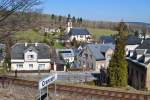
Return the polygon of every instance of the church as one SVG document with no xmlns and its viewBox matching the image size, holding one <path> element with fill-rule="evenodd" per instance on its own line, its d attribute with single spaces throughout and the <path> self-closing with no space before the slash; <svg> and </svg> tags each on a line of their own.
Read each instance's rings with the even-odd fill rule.
<svg viewBox="0 0 150 100">
<path fill-rule="evenodd" d="M 66 33 L 67 37 L 67 41 L 69 42 L 74 40 L 75 39 L 77 41 L 86 42 L 90 42 L 92 39 L 92 35 L 86 28 L 78 27 L 74 27 L 73 28 L 72 23 L 71 19 L 70 19 L 67 24 Z"/>
</svg>

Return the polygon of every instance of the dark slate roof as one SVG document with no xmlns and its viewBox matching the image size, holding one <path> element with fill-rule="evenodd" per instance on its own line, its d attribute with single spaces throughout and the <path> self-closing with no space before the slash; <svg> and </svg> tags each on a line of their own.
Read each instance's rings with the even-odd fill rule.
<svg viewBox="0 0 150 100">
<path fill-rule="evenodd" d="M 127 45 L 132 45 L 141 44 L 142 41 L 143 40 L 133 35 L 129 35 L 127 41 Z"/>
<path fill-rule="evenodd" d="M 144 40 L 142 44 L 141 44 L 135 49 L 147 49 L 147 52 L 145 53 L 150 53 L 150 39 L 145 39 L 147 40 Z"/>
<path fill-rule="evenodd" d="M 145 49 L 136 49 L 136 54 L 139 55 L 143 55 L 145 53 Z"/>
<path fill-rule="evenodd" d="M 69 35 L 91 35 L 89 31 L 85 28 L 71 28 L 70 33 L 69 31 Z"/>
<path fill-rule="evenodd" d="M 65 63 L 65 61 L 64 60 L 57 57 L 55 58 L 51 58 L 51 62 L 55 62 L 56 64 L 60 64 L 64 65 Z M 58 67 L 59 67 L 59 66 L 58 65 Z"/>
<path fill-rule="evenodd" d="M 28 43 L 26 47 L 25 44 L 26 43 L 18 43 L 14 45 L 13 44 L 11 51 L 11 59 L 24 59 L 24 52 L 29 48 L 33 48 L 37 51 L 38 55 L 38 59 L 50 59 L 50 47 L 47 45 L 43 43 L 38 43 L 36 47 L 34 43 Z"/>
<path fill-rule="evenodd" d="M 106 43 L 104 44 L 109 43 L 115 44 L 115 39 L 111 36 L 101 36 L 100 38 L 100 42 L 102 43 Z"/>
<path fill-rule="evenodd" d="M 112 48 L 110 49 L 115 49 L 115 45 L 111 44 L 88 44 L 87 46 L 91 52 L 93 56 L 94 56 L 96 60 L 105 60 L 105 55 L 101 54 L 104 53 L 109 49 Z"/>
</svg>

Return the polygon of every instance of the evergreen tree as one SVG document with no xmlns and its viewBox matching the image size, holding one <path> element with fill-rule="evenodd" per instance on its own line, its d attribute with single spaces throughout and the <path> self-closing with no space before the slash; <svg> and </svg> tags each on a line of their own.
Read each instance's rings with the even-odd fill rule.
<svg viewBox="0 0 150 100">
<path fill-rule="evenodd" d="M 52 21 L 53 20 L 55 19 L 55 15 L 53 13 L 51 16 Z"/>
<path fill-rule="evenodd" d="M 118 27 L 117 29 L 119 33 L 118 34 L 116 38 L 116 45 L 115 49 L 114 54 L 110 62 L 108 70 L 109 81 L 109 85 L 115 87 L 115 86 L 119 87 L 123 87 L 127 86 L 127 76 L 128 78 L 127 73 L 128 75 L 127 70 L 127 62 L 125 56 L 125 45 L 128 33 L 128 31 L 127 27 L 124 22 L 120 22 Z"/>
<path fill-rule="evenodd" d="M 71 15 L 69 14 L 68 13 L 67 22 L 71 19 Z"/>
</svg>

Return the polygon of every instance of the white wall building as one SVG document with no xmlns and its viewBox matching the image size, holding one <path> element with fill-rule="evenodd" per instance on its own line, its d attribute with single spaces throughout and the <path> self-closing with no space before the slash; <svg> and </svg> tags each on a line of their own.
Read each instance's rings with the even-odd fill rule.
<svg viewBox="0 0 150 100">
<path fill-rule="evenodd" d="M 69 42 L 73 40 L 74 39 L 78 40 L 76 41 L 90 42 L 88 41 L 92 40 L 92 34 L 85 28 L 78 27 L 74 27 L 73 28 L 72 23 L 70 19 L 67 24 L 66 33 L 66 34 L 68 38 L 66 39 L 68 39 L 67 42 Z"/>
<path fill-rule="evenodd" d="M 56 49 L 57 54 L 61 56 L 65 61 L 69 61 L 69 63 L 72 63 L 74 60 L 74 55 L 75 57 L 73 49 Z"/>
<path fill-rule="evenodd" d="M 125 48 L 126 52 L 126 56 L 127 54 L 129 57 L 129 53 L 131 57 L 132 54 L 133 56 L 133 52 L 143 41 L 143 40 L 135 36 L 131 35 L 129 35 L 127 41 Z"/>
<path fill-rule="evenodd" d="M 47 45 L 43 43 L 18 43 L 12 46 L 11 55 L 11 69 L 12 71 L 16 70 L 20 71 L 24 71 L 41 70 L 49 70 L 51 68 L 50 63 L 50 47 Z"/>
<path fill-rule="evenodd" d="M 76 39 L 78 41 L 83 41 L 83 42 L 87 41 L 87 42 L 91 40 L 92 36 L 91 34 L 87 29 L 83 28 L 71 28 L 69 34 L 68 32 L 69 40 L 72 41 L 74 40 L 72 39 Z"/>
</svg>

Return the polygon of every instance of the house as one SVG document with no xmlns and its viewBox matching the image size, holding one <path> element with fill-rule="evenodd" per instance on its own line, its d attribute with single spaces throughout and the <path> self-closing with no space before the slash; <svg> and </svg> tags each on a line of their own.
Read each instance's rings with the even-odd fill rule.
<svg viewBox="0 0 150 100">
<path fill-rule="evenodd" d="M 50 47 L 47 45 L 43 43 L 16 43 L 16 44 L 12 46 L 11 51 L 11 70 L 14 71 L 16 70 L 21 71 L 29 71 L 46 70 L 50 70 L 51 66 L 50 65 Z"/>
<path fill-rule="evenodd" d="M 82 67 L 83 67 L 97 71 L 100 71 L 101 67 L 102 68 L 108 69 L 107 68 L 109 64 L 109 60 L 110 60 L 112 55 L 115 48 L 115 45 L 111 44 L 87 44 L 86 46 L 80 54 L 78 58 L 79 58 L 78 60 L 81 66 Z"/>
<path fill-rule="evenodd" d="M 51 70 L 56 71 L 66 71 L 66 67 L 65 64 L 66 64 L 64 60 L 64 58 L 63 60 L 57 52 L 56 53 L 57 50 L 53 48 L 51 50 Z"/>
<path fill-rule="evenodd" d="M 61 57 L 63 58 L 61 59 L 63 59 L 67 62 L 72 63 L 74 61 L 74 57 L 75 57 L 73 49 L 56 49 L 57 54 Z"/>
<path fill-rule="evenodd" d="M 127 39 L 127 42 L 125 48 L 126 53 L 127 57 L 129 54 L 132 55 L 133 55 L 133 51 L 143 42 L 143 40 L 133 35 L 129 35 Z"/>
<path fill-rule="evenodd" d="M 56 58 L 52 58 L 51 65 L 51 70 L 56 71 L 66 71 L 66 65 L 64 64 L 66 64 L 64 60 L 63 60 L 58 57 L 54 57 Z"/>
<path fill-rule="evenodd" d="M 110 43 L 108 44 L 112 43 L 110 44 L 115 44 L 115 39 L 111 36 L 101 36 L 99 40 L 99 42 L 105 44 Z"/>
<path fill-rule="evenodd" d="M 143 41 L 143 43 L 138 46 L 134 51 L 132 55 L 130 53 L 129 56 L 127 57 L 128 65 L 128 79 L 129 85 L 130 85 L 137 89 L 145 89 L 150 90 L 150 39 L 147 39 Z"/>
<path fill-rule="evenodd" d="M 61 29 L 60 31 L 60 28 L 52 28 L 48 27 L 44 27 L 42 28 L 44 32 L 49 33 L 60 33 Z"/>
</svg>

